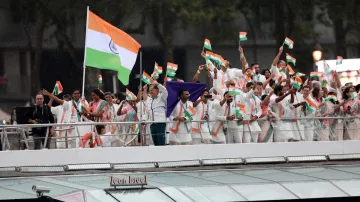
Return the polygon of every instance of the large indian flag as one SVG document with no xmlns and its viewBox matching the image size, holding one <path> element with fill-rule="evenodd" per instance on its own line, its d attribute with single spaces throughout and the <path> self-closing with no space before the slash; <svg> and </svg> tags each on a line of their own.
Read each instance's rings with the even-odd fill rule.
<svg viewBox="0 0 360 202">
<path fill-rule="evenodd" d="M 141 45 L 125 32 L 121 30 L 110 24 L 96 15 L 92 12 L 88 10 L 88 20 L 86 36 L 85 65 L 88 66 L 103 69 L 112 70 L 118 72 L 118 78 L 124 85 L 128 85 L 129 80 L 129 76 L 134 65 L 136 61 L 138 52 Z"/>
</svg>

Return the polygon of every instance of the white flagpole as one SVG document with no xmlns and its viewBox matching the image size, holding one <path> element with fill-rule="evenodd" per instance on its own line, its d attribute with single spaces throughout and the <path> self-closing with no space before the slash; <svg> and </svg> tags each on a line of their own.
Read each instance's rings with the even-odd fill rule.
<svg viewBox="0 0 360 202">
<path fill-rule="evenodd" d="M 117 91 L 117 80 L 116 82 L 117 78 L 115 73 L 112 77 L 113 83 L 113 93 L 116 93 Z"/>
<path fill-rule="evenodd" d="M 143 71 L 142 66 L 142 51 L 140 48 L 140 116 L 139 118 L 141 123 L 142 114 L 143 116 L 142 111 L 142 89 L 143 91 L 142 82 Z"/>
<path fill-rule="evenodd" d="M 89 13 L 89 6 L 87 6 L 87 13 L 86 24 L 85 39 L 84 54 L 83 70 L 83 74 L 82 89 L 82 97 L 84 100 L 85 96 L 84 92 L 85 88 L 85 79 L 86 67 L 85 63 L 86 59 L 86 48 L 87 42 L 86 44 L 87 36 L 88 27 Z"/>
</svg>

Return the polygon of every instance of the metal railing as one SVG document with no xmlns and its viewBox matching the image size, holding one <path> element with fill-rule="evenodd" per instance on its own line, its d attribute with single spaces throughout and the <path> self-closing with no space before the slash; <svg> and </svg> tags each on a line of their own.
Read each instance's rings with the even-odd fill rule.
<svg viewBox="0 0 360 202">
<path fill-rule="evenodd" d="M 24 144 L 25 149 L 30 149 L 29 143 L 36 141 L 38 137 L 29 138 L 31 133 L 29 129 L 47 127 L 45 137 L 39 137 L 44 140 L 43 145 L 46 146 L 50 140 L 56 140 L 56 143 L 65 143 L 65 148 L 69 148 L 69 142 L 75 142 L 76 147 L 79 147 L 83 134 L 80 133 L 79 127 L 88 126 L 90 130 L 86 132 L 92 132 L 96 135 L 98 135 L 93 125 L 110 125 L 115 124 L 121 127 L 127 127 L 135 124 L 146 125 L 148 126 L 154 123 L 164 123 L 169 124 L 178 123 L 175 121 L 167 121 L 163 122 L 151 121 L 141 121 L 137 122 L 87 122 L 73 123 L 51 124 L 32 124 L 10 125 L 4 125 L 0 126 L 1 144 L 3 150 L 8 150 L 13 149 L 10 145 L 10 139 L 19 139 L 20 145 Z M 300 139 L 294 141 L 306 141 L 306 138 L 302 136 L 304 133 L 309 131 L 309 127 L 314 132 L 324 130 L 331 130 L 330 125 L 322 129 L 322 122 L 327 121 L 332 121 L 332 124 L 339 124 L 337 128 L 332 130 L 335 131 L 342 132 L 342 137 L 328 140 L 346 140 L 352 138 L 344 137 L 348 131 L 348 133 L 360 129 L 360 124 L 347 128 L 348 124 L 360 119 L 357 116 L 355 117 L 302 117 L 295 119 L 291 117 L 285 117 L 274 119 L 270 123 L 270 124 L 276 132 L 298 132 L 300 135 Z M 118 133 L 108 136 L 120 138 L 123 142 L 119 146 L 146 146 L 150 144 L 146 140 L 157 134 L 150 134 L 147 129 L 146 129 L 137 134 L 127 133 Z M 285 122 L 291 121 L 301 126 L 307 125 L 310 126 L 306 129 L 298 127 L 296 130 L 289 130 L 283 127 Z M 50 136 L 48 127 L 55 127 L 56 133 L 64 132 L 64 136 L 60 137 L 52 137 Z M 219 121 L 206 121 L 186 121 L 187 125 L 191 127 L 191 123 L 196 122 L 206 123 L 210 124 Z M 238 133 L 253 133 L 247 129 L 246 131 L 244 126 L 238 130 Z M 259 122 L 266 122 L 270 120 L 265 118 L 256 120 Z M 257 131 L 256 133 L 264 133 L 267 129 L 261 128 L 261 131 Z M 73 134 L 69 135 L 69 130 L 75 130 L 75 135 Z M 272 142 L 276 142 L 274 133 L 272 133 Z M 251 140 L 251 142 L 259 142 L 257 141 Z M 247 119 L 242 122 L 248 121 Z M 305 124 L 301 122 L 306 122 Z"/>
</svg>

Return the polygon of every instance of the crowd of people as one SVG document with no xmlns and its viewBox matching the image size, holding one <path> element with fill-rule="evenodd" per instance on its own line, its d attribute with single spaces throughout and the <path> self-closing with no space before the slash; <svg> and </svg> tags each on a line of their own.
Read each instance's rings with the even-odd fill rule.
<svg viewBox="0 0 360 202">
<path fill-rule="evenodd" d="M 64 132 L 69 137 L 73 137 L 74 141 L 68 141 L 68 147 L 73 148 L 82 147 L 121 146 L 129 140 L 134 140 L 138 144 L 142 144 L 159 146 L 168 144 L 173 145 L 208 144 L 252 143 L 281 142 L 354 140 L 360 139 L 360 134 L 356 131 L 359 124 L 358 119 L 354 118 L 359 113 L 359 85 L 355 86 L 351 83 L 341 85 L 337 72 L 331 71 L 322 75 L 315 73 L 308 77 L 300 73 L 293 72 L 286 62 L 280 59 L 283 50 L 281 46 L 269 69 L 265 69 L 261 71 L 258 63 L 248 64 L 243 49 L 239 46 L 240 59 L 242 63 L 242 68 L 233 68 L 228 61 L 221 63 L 215 62 L 202 51 L 201 55 L 205 60 L 207 65 L 200 65 L 192 81 L 196 83 L 201 73 L 206 71 L 212 88 L 204 89 L 200 97 L 194 102 L 189 101 L 190 93 L 186 88 L 179 93 L 179 101 L 169 117 L 166 116 L 168 93 L 165 83 L 170 79 L 165 77 L 163 85 L 159 83 L 154 76 L 149 84 L 139 88 L 138 96 L 133 96 L 132 92 L 120 93 L 104 93 L 98 89 L 94 89 L 91 93 L 92 102 L 88 102 L 80 97 L 80 92 L 77 88 L 69 95 L 64 95 L 62 99 L 43 89 L 36 98 L 38 108 L 29 122 L 34 123 L 44 123 L 36 121 L 45 117 L 47 123 L 55 123 L 54 119 L 49 118 L 50 112 L 55 115 L 57 123 L 74 123 L 86 121 L 109 123 L 105 125 L 96 125 L 92 127 L 78 138 L 77 132 L 74 127 L 56 131 L 57 148 L 64 148 Z M 44 137 L 45 129 L 37 129 L 32 132 L 39 137 Z M 43 104 L 44 96 L 48 96 L 51 101 L 47 104 Z M 58 102 L 59 106 L 52 108 L 52 101 Z M 112 122 L 130 122 L 127 124 L 112 124 Z M 344 119 L 325 118 L 327 117 L 349 117 Z M 55 134 L 54 129 L 50 127 L 49 134 Z M 40 148 L 41 140 L 36 145 L 36 149 Z M 184 82 L 179 79 L 172 78 L 173 81 Z M 151 134 L 146 136 L 138 134 Z"/>
</svg>

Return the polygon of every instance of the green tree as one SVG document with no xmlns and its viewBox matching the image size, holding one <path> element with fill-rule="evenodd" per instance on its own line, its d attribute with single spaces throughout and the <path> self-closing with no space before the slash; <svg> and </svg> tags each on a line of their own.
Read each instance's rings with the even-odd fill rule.
<svg viewBox="0 0 360 202">
<path fill-rule="evenodd" d="M 347 41 L 351 32 L 359 33 L 359 27 L 360 23 L 358 19 L 359 19 L 360 15 L 360 1 L 354 0 L 348 0 L 344 1 L 318 1 L 316 2 L 321 12 L 318 14 L 317 18 L 320 22 L 329 27 L 332 27 L 334 32 L 336 45 L 336 49 L 335 53 L 345 58 L 347 57 L 347 53 L 346 46 L 349 41 Z"/>
</svg>

